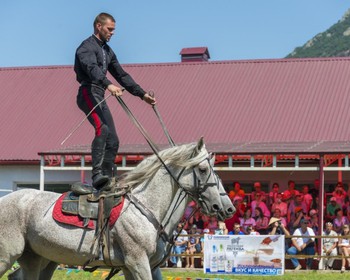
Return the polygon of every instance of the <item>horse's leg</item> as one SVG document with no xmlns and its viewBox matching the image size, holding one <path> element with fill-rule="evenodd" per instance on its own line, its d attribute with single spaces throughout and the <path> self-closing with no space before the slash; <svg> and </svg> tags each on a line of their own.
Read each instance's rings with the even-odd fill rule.
<svg viewBox="0 0 350 280">
<path fill-rule="evenodd" d="M 46 266 L 40 273 L 39 280 L 48 280 L 52 278 L 53 273 L 54 273 L 57 266 L 57 263 L 46 261 L 49 262 Z M 23 267 L 20 267 L 8 275 L 8 279 L 10 280 L 14 280 L 33 279 L 27 277 L 28 273 L 21 268 Z M 44 264 L 47 262 L 43 261 L 42 260 L 42 264 Z"/>
<path fill-rule="evenodd" d="M 58 265 L 57 263 L 53 262 L 49 262 L 45 268 L 41 271 L 40 275 L 39 280 L 46 280 L 51 279 Z"/>
<path fill-rule="evenodd" d="M 24 239 L 20 236 L 11 236 L 10 234 L 6 235 L 1 232 L 0 235 L 0 278 L 9 270 L 22 253 L 24 249 Z"/>
<path fill-rule="evenodd" d="M 152 270 L 152 279 L 155 280 L 162 280 L 162 277 L 161 272 L 159 267 L 155 268 L 157 269 Z"/>
<path fill-rule="evenodd" d="M 149 260 L 146 254 L 138 256 L 126 256 L 125 259 L 125 263 L 126 267 L 130 270 L 135 280 L 150 280 L 152 279 L 152 275 L 150 267 Z"/>
<path fill-rule="evenodd" d="M 23 272 L 21 268 L 19 268 L 17 269 L 8 275 L 8 279 L 11 280 L 20 280 L 24 279 L 23 276 Z"/>
<path fill-rule="evenodd" d="M 14 261 L 11 263 L 7 261 L 3 260 L 0 259 L 0 278 L 11 268 L 14 262 Z"/>
<path fill-rule="evenodd" d="M 125 280 L 134 280 L 134 278 L 132 274 L 129 269 L 128 269 L 124 267 L 122 270 L 124 275 Z"/>
<path fill-rule="evenodd" d="M 41 257 L 34 253 L 29 251 L 25 251 L 22 256 L 18 259 L 18 263 L 19 263 L 21 268 L 20 268 L 22 275 L 23 278 L 19 278 L 19 279 L 23 279 L 28 280 L 26 279 L 35 280 L 39 280 L 41 270 L 47 266 L 50 261 Z M 49 280 L 51 278 L 45 278 Z"/>
</svg>

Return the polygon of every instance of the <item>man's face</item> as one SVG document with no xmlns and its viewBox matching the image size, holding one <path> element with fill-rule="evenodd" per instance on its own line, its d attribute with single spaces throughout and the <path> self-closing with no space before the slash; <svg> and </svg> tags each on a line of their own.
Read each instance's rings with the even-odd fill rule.
<svg viewBox="0 0 350 280">
<path fill-rule="evenodd" d="M 327 223 L 326 227 L 326 231 L 329 233 L 332 229 L 332 224 Z"/>
<path fill-rule="evenodd" d="M 114 33 L 115 27 L 115 22 L 109 19 L 107 19 L 105 23 L 97 23 L 96 27 L 98 31 L 98 33 L 96 36 L 102 41 L 107 42 L 110 40 Z"/>
<path fill-rule="evenodd" d="M 279 218 L 280 218 L 281 214 L 281 211 L 277 208 L 276 210 L 275 208 L 274 217 Z"/>
<path fill-rule="evenodd" d="M 302 222 L 301 223 L 301 229 L 305 231 L 307 228 L 309 224 L 309 221 L 305 220 Z"/>
</svg>

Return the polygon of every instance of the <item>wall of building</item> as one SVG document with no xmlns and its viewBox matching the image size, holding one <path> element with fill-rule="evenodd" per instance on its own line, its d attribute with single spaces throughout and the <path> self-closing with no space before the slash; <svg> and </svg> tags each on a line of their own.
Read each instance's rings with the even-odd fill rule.
<svg viewBox="0 0 350 280">
<path fill-rule="evenodd" d="M 28 185 L 32 186 L 37 184 L 39 187 L 40 179 L 40 166 L 30 165 L 0 165 L 0 197 L 13 191 L 17 190 L 18 186 Z M 80 171 L 45 171 L 45 185 L 54 184 L 70 184 L 73 182 L 80 181 Z"/>
</svg>

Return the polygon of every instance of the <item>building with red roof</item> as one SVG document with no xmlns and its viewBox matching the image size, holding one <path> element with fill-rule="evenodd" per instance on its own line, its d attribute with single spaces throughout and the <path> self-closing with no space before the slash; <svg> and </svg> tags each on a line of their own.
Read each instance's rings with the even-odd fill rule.
<svg viewBox="0 0 350 280">
<path fill-rule="evenodd" d="M 179 144 L 197 141 L 203 135 L 209 150 L 217 154 L 217 169 L 226 184 L 238 180 L 248 185 L 257 179 L 267 186 L 278 181 L 284 188 L 289 179 L 310 184 L 318 177 L 321 160 L 323 170 L 327 171 L 325 180 L 330 183 L 341 179 L 345 181 L 350 179 L 349 172 L 350 132 L 347 126 L 350 120 L 350 78 L 350 58 L 277 59 L 257 60 L 209 61 L 210 56 L 207 47 L 182 49 L 180 63 L 128 64 L 123 66 L 143 88 L 154 90 L 158 102 L 157 106 L 174 141 Z M 0 68 L 0 89 L 2 111 L 0 157 L 0 195 L 24 186 L 37 187 L 45 169 L 45 184 L 55 186 L 52 190 L 60 190 L 59 185 L 78 181 L 82 176 L 77 170 L 89 170 L 85 165 L 80 169 L 82 157 L 88 167 L 89 161 L 90 144 L 94 133 L 87 121 L 61 146 L 62 140 L 80 123 L 84 116 L 75 103 L 78 86 L 72 66 Z M 118 162 L 120 171 L 127 170 L 152 151 L 115 99 L 109 97 L 108 102 L 114 118 L 121 144 Z M 123 99 L 157 144 L 167 147 L 167 140 L 152 109 L 139 99 L 125 92 Z M 40 161 L 43 166 L 55 168 L 40 169 Z M 64 170 L 65 165 L 71 168 Z"/>
</svg>

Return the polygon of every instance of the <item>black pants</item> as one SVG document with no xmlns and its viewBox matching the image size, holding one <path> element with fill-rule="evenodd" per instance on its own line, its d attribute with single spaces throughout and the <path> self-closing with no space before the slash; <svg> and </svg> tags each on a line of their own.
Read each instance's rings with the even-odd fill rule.
<svg viewBox="0 0 350 280">
<path fill-rule="evenodd" d="M 114 163 L 119 147 L 119 139 L 117 135 L 112 115 L 105 101 L 103 102 L 89 115 L 88 119 L 95 129 L 95 136 L 92 142 L 91 150 L 92 158 L 92 175 L 101 174 L 113 177 Z M 104 99 L 104 89 L 93 85 L 84 85 L 79 88 L 77 99 L 77 106 L 87 115 L 94 107 L 94 106 Z"/>
</svg>

